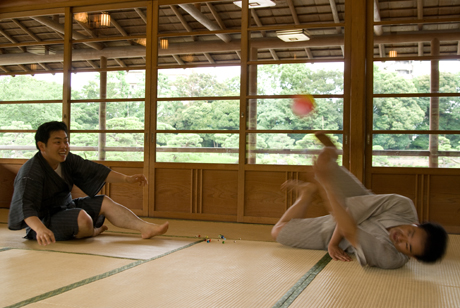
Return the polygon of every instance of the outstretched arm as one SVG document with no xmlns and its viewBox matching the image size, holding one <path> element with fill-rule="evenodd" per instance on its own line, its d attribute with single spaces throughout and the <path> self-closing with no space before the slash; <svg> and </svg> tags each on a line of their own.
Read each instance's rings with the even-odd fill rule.
<svg viewBox="0 0 460 308">
<path fill-rule="evenodd" d="M 337 226 L 334 230 L 333 234 L 330 241 L 328 245 L 328 252 L 332 259 L 335 260 L 346 261 L 350 261 L 352 260 L 350 256 L 338 246 L 343 238 Z"/>
<path fill-rule="evenodd" d="M 135 183 L 139 183 L 140 186 L 144 186 L 148 184 L 147 178 L 142 174 L 137 174 L 129 176 L 112 170 L 108 175 L 106 179 L 106 182 L 113 183 L 127 183 L 131 184 Z"/>
</svg>

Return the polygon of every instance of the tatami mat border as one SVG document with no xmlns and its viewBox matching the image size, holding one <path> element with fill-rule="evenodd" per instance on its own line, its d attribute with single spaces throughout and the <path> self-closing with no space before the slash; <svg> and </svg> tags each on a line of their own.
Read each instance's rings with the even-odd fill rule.
<svg viewBox="0 0 460 308">
<path fill-rule="evenodd" d="M 45 252 L 56 253 L 69 254 L 76 255 L 95 256 L 99 256 L 107 258 L 119 259 L 128 260 L 133 260 L 133 261 L 137 260 L 150 261 L 150 259 L 141 259 L 125 257 L 121 257 L 106 255 L 97 254 L 85 252 L 62 251 L 58 250 L 52 250 L 48 249 L 46 250 L 42 250 L 30 248 L 25 248 L 5 247 L 7 248 L 0 249 L 0 253 L 3 250 L 9 250 L 14 249 L 18 250 L 35 251 Z M 159 256 L 158 256 L 159 258 L 167 254 L 163 254 Z"/>
<path fill-rule="evenodd" d="M 13 248 L 6 247 L 4 248 L 0 248 L 0 252 L 10 250 Z"/>
<path fill-rule="evenodd" d="M 28 299 L 6 307 L 4 308 L 18 308 L 52 297 L 66 292 L 79 287 L 114 275 L 145 263 L 165 256 L 183 249 L 187 248 L 204 241 L 205 240 L 199 240 L 179 248 L 169 251 L 165 253 L 146 260 L 138 260 L 134 262 L 99 275 L 94 276 L 74 283 L 63 287 Z"/>
<path fill-rule="evenodd" d="M 291 289 L 286 292 L 286 294 L 271 308 L 284 308 L 289 307 L 292 303 L 303 291 L 332 259 L 327 252 L 321 260 L 316 263 L 308 272 L 297 281 Z"/>
</svg>

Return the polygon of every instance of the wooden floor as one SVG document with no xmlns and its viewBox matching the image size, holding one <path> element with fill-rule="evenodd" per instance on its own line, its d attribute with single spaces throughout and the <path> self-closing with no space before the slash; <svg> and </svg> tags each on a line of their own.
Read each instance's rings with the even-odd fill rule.
<svg viewBox="0 0 460 308">
<path fill-rule="evenodd" d="M 460 307 L 460 235 L 451 235 L 447 256 L 442 263 L 430 266 L 411 261 L 403 268 L 396 270 L 384 270 L 373 268 L 361 268 L 356 261 L 347 263 L 331 261 L 326 251 L 304 250 L 285 247 L 273 241 L 270 236 L 271 225 L 261 225 L 170 220 L 170 231 L 164 236 L 148 240 L 141 240 L 138 234 L 109 226 L 109 231 L 95 238 L 76 241 L 61 242 L 45 247 L 22 238 L 24 231 L 9 231 L 6 226 L 8 210 L 0 208 L 0 307 L 214 307 Z M 154 222 L 162 222 L 162 219 L 147 219 Z M 203 240 L 207 237 L 211 239 L 210 244 Z M 224 235 L 226 240 L 219 239 L 219 235 Z"/>
</svg>

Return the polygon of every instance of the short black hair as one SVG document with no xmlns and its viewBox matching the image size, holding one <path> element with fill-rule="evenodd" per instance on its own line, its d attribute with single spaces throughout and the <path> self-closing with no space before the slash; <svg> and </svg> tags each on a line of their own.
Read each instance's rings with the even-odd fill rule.
<svg viewBox="0 0 460 308">
<path fill-rule="evenodd" d="M 415 256 L 416 259 L 422 262 L 429 263 L 434 263 L 441 260 L 444 256 L 446 251 L 448 240 L 448 235 L 444 228 L 440 225 L 436 223 L 430 222 L 425 222 L 417 226 L 426 231 L 427 236 L 424 250 L 423 254 L 419 256 Z"/>
<path fill-rule="evenodd" d="M 47 143 L 50 137 L 50 133 L 54 131 L 64 131 L 67 135 L 67 126 L 64 122 L 52 121 L 51 122 L 47 122 L 40 125 L 37 130 L 35 136 L 35 141 L 36 147 L 39 151 L 38 142 L 40 142 L 47 144 Z"/>
</svg>

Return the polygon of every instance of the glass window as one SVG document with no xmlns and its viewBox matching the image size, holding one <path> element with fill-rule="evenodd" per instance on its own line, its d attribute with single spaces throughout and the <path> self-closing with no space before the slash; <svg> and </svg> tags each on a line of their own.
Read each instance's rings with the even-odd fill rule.
<svg viewBox="0 0 460 308">
<path fill-rule="evenodd" d="M 70 140 L 70 149 L 72 153 L 80 155 L 86 159 L 95 160 L 129 161 L 144 161 L 144 133 L 127 133 L 111 132 L 109 133 L 102 134 L 94 133 L 72 133 Z"/>
<path fill-rule="evenodd" d="M 35 133 L 8 132 L 0 132 L 0 158 L 31 158 L 37 151 L 35 144 L 35 138 L 34 140 Z M 26 126 L 22 128 L 27 129 Z"/>
<path fill-rule="evenodd" d="M 157 162 L 178 162 L 201 163 L 220 163 L 233 164 L 238 163 L 239 155 L 239 134 L 220 134 L 186 133 L 180 134 L 158 133 L 156 142 Z"/>
<path fill-rule="evenodd" d="M 249 164 L 263 164 L 286 165 L 313 165 L 313 160 L 320 152 L 323 146 L 313 134 L 297 134 L 279 133 L 275 134 L 265 133 L 252 133 L 247 135 L 247 148 L 246 157 Z M 328 134 L 336 146 L 341 151 L 343 142 L 343 135 L 339 134 Z M 341 153 L 338 161 L 341 165 Z"/>
</svg>

